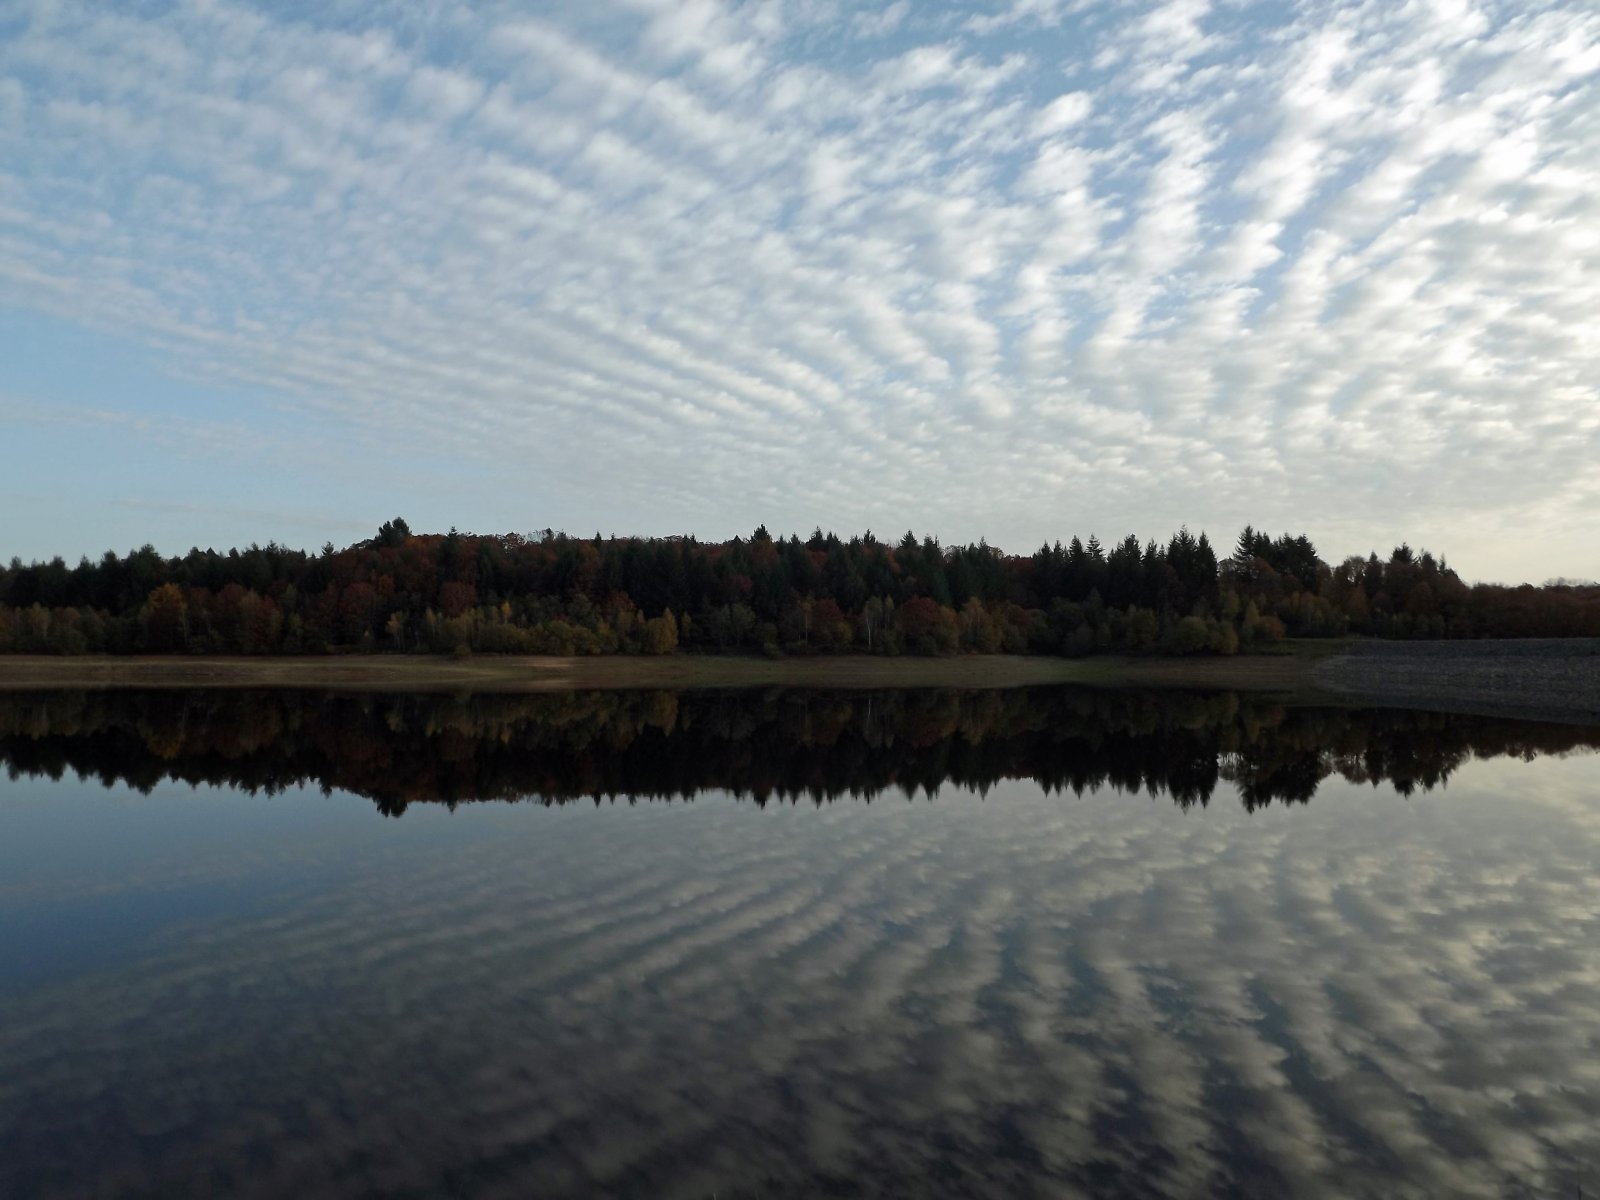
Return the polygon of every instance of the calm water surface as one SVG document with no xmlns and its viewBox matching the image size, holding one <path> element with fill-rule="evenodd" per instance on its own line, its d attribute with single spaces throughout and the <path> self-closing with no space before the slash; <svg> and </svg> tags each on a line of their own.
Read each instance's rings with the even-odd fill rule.
<svg viewBox="0 0 1600 1200">
<path fill-rule="evenodd" d="M 1600 1179 L 1600 730 L 1415 714 L 1290 710 L 1235 698 L 1053 692 L 597 694 L 556 697 L 375 697 L 281 693 L 0 695 L 0 1121 L 0 1194 L 7 1196 L 722 1195 L 1595 1196 Z"/>
</svg>

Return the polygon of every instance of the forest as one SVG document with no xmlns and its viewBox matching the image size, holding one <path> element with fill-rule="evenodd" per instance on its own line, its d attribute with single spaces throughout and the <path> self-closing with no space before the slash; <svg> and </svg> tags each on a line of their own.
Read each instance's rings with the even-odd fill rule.
<svg viewBox="0 0 1600 1200">
<path fill-rule="evenodd" d="M 909 533 L 893 544 L 867 534 L 772 537 L 764 527 L 719 544 L 688 537 L 575 537 L 549 530 L 529 535 L 415 534 L 397 518 L 364 542 L 314 553 L 273 544 L 164 557 L 151 546 L 70 566 L 62 559 L 0 567 L 0 653 L 309 655 L 375 652 L 560 655 L 704 653 L 827 654 L 1234 654 L 1286 638 L 1600 637 L 1600 584 L 1558 581 L 1541 586 L 1467 585 L 1441 558 L 1406 545 L 1329 565 L 1307 536 L 1244 530 L 1222 555 L 1205 535 L 1182 529 L 1164 544 L 1131 536 L 1107 546 L 1094 537 L 1044 545 L 1030 555 L 1009 555 L 984 543 L 948 546 Z"/>
</svg>

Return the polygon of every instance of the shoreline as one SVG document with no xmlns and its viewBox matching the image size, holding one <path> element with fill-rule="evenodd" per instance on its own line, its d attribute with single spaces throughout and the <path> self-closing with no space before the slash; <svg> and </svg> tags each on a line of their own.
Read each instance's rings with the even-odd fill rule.
<svg viewBox="0 0 1600 1200">
<path fill-rule="evenodd" d="M 0 690 L 141 688 L 333 688 L 357 690 L 521 692 L 526 691 L 777 687 L 852 689 L 933 688 L 999 689 L 1064 684 L 1089 686 L 1297 692 L 1313 688 L 1313 664 L 1326 655 L 1297 649 L 1287 653 L 1211 658 L 1135 658 L 1106 656 L 1075 659 L 1010 655 L 972 655 L 941 658 L 838 656 L 769 659 L 760 657 L 699 655 L 574 657 L 482 656 L 463 661 L 435 656 L 377 655 L 272 657 L 202 656 L 0 656 Z"/>
<path fill-rule="evenodd" d="M 1246 692 L 1271 695 L 1297 705 L 1388 707 L 1600 725 L 1600 639 L 1487 640 L 1471 642 L 1390 642 L 1331 640 L 1281 642 L 1274 651 L 1220 658 L 1178 658 L 1105 656 L 1072 659 L 1038 656 L 970 655 L 945 658 L 845 656 L 778 658 L 700 655 L 573 657 L 483 656 L 461 661 L 437 656 L 365 655 L 280 657 L 188 656 L 0 656 L 0 691 L 132 689 L 322 689 L 343 691 L 521 693 L 601 690 L 796 689 L 873 690 L 940 688 L 983 690 L 1069 685 L 1091 688 Z"/>
<path fill-rule="evenodd" d="M 1517 719 L 1600 725 L 1600 638 L 1459 641 L 1357 642 L 1317 664 L 1313 672 L 1315 685 L 1348 703 L 1464 713 Z"/>
</svg>

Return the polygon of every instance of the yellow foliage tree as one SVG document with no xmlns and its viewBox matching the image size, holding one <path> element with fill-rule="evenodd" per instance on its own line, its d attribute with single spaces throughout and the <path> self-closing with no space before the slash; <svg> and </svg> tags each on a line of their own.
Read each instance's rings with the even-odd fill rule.
<svg viewBox="0 0 1600 1200">
<path fill-rule="evenodd" d="M 645 622 L 641 642 L 643 653 L 653 655 L 662 655 L 671 653 L 676 649 L 678 642 L 678 622 L 669 608 L 664 614 Z"/>
</svg>

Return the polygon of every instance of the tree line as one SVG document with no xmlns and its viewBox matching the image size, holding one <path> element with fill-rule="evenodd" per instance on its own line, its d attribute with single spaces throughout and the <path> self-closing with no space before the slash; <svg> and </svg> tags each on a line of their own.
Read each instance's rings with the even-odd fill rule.
<svg viewBox="0 0 1600 1200">
<path fill-rule="evenodd" d="M 608 691 L 452 696 L 264 690 L 0 692 L 0 764 L 13 775 L 79 775 L 147 791 L 167 780 L 223 785 L 269 794 L 301 786 L 335 788 L 368 797 L 385 815 L 400 815 L 410 804 L 496 800 L 559 804 L 582 800 L 691 800 L 708 789 L 727 791 L 757 804 L 935 794 L 947 784 L 983 792 L 1005 780 L 1023 778 L 1078 795 L 1103 788 L 1168 797 L 1185 809 L 1232 793 L 1246 809 L 1309 801 L 1328 778 L 1391 784 L 1403 795 L 1439 787 L 1473 757 L 1565 753 L 1600 748 L 1600 730 L 1582 727 L 1405 711 L 1297 708 L 1250 696 L 1051 688 L 974 691 L 931 689 L 849 692 L 804 689 L 733 692 Z"/>
<path fill-rule="evenodd" d="M 1441 557 L 1401 544 L 1387 555 L 1325 563 L 1308 537 L 1243 529 L 1230 553 L 1219 556 L 1206 534 L 1180 530 L 1164 543 L 1129 536 L 1108 546 L 1095 537 L 1046 544 L 1030 555 L 1009 555 L 983 542 L 950 546 L 909 533 L 893 544 L 867 534 L 772 537 L 764 527 L 719 544 L 692 538 L 575 537 L 549 530 L 531 535 L 415 534 L 398 518 L 367 540 L 314 554 L 276 544 L 164 557 L 150 546 L 69 566 L 63 559 L 0 567 L 0 653 L 314 654 L 379 651 L 580 655 L 703 652 L 946 654 L 965 652 L 1082 655 L 1096 653 L 1229 654 L 1287 636 L 1417 638 L 1600 636 L 1600 585 L 1559 582 L 1539 586 L 1466 585 Z"/>
</svg>

